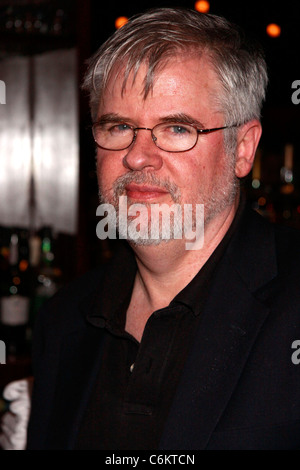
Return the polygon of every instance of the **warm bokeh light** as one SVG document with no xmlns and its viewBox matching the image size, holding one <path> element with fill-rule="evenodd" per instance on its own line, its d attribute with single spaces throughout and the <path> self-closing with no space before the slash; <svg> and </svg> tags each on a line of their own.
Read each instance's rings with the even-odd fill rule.
<svg viewBox="0 0 300 470">
<path fill-rule="evenodd" d="M 21 281 L 19 277 L 18 276 L 14 276 L 12 280 L 13 280 L 13 284 L 15 285 L 19 285 Z"/>
<path fill-rule="evenodd" d="M 259 206 L 264 206 L 266 203 L 267 202 L 265 196 L 264 198 L 263 196 L 259 198 L 258 201 Z"/>
<path fill-rule="evenodd" d="M 272 23 L 268 25 L 266 29 L 267 33 L 270 37 L 279 37 L 281 33 L 281 29 L 280 26 L 274 23 Z"/>
<path fill-rule="evenodd" d="M 128 21 L 128 18 L 124 16 L 122 16 L 118 17 L 115 21 L 115 25 L 116 29 L 118 29 L 125 25 Z"/>
<path fill-rule="evenodd" d="M 20 271 L 26 271 L 28 267 L 29 264 L 27 260 L 21 260 L 19 264 L 19 267 Z"/>
<path fill-rule="evenodd" d="M 203 13 L 208 13 L 208 12 L 210 8 L 210 3 L 208 1 L 204 0 L 199 0 L 195 2 L 195 10 L 200 12 Z"/>
</svg>

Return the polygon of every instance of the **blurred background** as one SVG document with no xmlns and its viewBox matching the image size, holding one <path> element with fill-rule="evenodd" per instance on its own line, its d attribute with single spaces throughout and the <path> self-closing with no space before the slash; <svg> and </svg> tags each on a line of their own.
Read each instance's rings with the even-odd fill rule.
<svg viewBox="0 0 300 470">
<path fill-rule="evenodd" d="M 0 339 L 6 342 L 5 357 L 0 342 L 0 362 L 7 364 L 0 367 L 1 386 L 12 379 L 30 371 L 30 350 L 33 322 L 40 305 L 62 285 L 91 268 L 107 261 L 114 251 L 113 241 L 100 241 L 96 236 L 98 195 L 94 158 L 94 146 L 89 126 L 90 121 L 87 97 L 81 92 L 80 87 L 87 60 L 96 49 L 130 16 L 153 7 L 183 6 L 223 16 L 238 24 L 264 47 L 269 70 L 270 82 L 262 116 L 263 134 L 251 174 L 243 183 L 244 189 L 254 208 L 270 220 L 300 228 L 300 147 L 299 143 L 300 111 L 299 29 L 300 3 L 288 0 L 284 2 L 243 2 L 215 0 L 195 2 L 186 0 L 178 1 L 145 1 L 138 4 L 117 0 L 107 3 L 94 0 L 0 0 L 0 281 Z"/>
</svg>

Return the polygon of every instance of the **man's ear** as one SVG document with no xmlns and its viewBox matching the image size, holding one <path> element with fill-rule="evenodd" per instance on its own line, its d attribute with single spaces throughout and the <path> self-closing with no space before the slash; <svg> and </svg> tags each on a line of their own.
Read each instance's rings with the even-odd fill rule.
<svg viewBox="0 0 300 470">
<path fill-rule="evenodd" d="M 257 120 L 252 120 L 245 124 L 239 129 L 237 139 L 237 149 L 236 156 L 235 173 L 238 178 L 242 178 L 246 176 L 251 170 L 255 156 L 256 150 L 261 136 L 262 130 L 261 123 Z"/>
</svg>

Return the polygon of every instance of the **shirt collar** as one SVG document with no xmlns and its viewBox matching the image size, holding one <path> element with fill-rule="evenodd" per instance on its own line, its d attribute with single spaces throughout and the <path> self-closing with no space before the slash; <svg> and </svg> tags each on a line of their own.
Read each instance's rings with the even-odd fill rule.
<svg viewBox="0 0 300 470">
<path fill-rule="evenodd" d="M 178 303 L 182 303 L 191 309 L 194 315 L 199 315 L 202 311 L 209 292 L 209 288 L 215 271 L 229 244 L 232 237 L 240 223 L 246 204 L 245 198 L 242 194 L 236 214 L 227 232 L 219 244 L 209 258 L 188 285 L 179 292 L 172 301 L 170 305 L 174 305 Z"/>
</svg>

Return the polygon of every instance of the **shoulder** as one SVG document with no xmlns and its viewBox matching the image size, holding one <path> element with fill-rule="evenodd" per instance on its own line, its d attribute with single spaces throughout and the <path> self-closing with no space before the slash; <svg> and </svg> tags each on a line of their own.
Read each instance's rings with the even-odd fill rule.
<svg viewBox="0 0 300 470">
<path fill-rule="evenodd" d="M 298 286 L 300 281 L 300 232 L 296 229 L 272 223 L 263 217 L 247 205 L 244 210 L 229 245 L 226 259 L 235 269 L 251 291 L 253 292 L 267 285 L 271 282 L 274 284 L 275 279 L 280 292 L 282 287 L 290 282 L 293 287 L 299 290 Z"/>
<path fill-rule="evenodd" d="M 238 238 L 240 243 L 244 243 L 244 245 L 254 249 L 259 254 L 262 246 L 265 250 L 273 248 L 279 261 L 284 263 L 293 262 L 300 259 L 300 229 L 271 222 L 247 205 L 244 212 L 242 221 L 239 228 Z"/>
<path fill-rule="evenodd" d="M 99 292 L 105 272 L 105 267 L 101 266 L 89 271 L 69 282 L 59 289 L 55 295 L 46 301 L 44 303 L 39 311 L 35 320 L 34 331 L 34 344 L 42 338 L 49 337 L 47 338 L 55 337 L 57 341 L 59 337 L 64 335 L 68 331 L 80 328 L 85 324 L 84 314 L 82 310 L 82 306 L 87 305 L 88 302 L 92 302 L 96 292 Z"/>
<path fill-rule="evenodd" d="M 43 306 L 39 314 L 39 318 L 37 323 L 42 323 L 46 324 L 45 328 L 51 328 L 57 331 L 71 326 L 73 330 L 86 324 L 86 314 L 96 304 L 100 304 L 107 293 L 107 288 L 121 282 L 120 277 L 125 276 L 129 266 L 130 258 L 132 261 L 132 254 L 123 246 L 117 249 L 111 259 L 107 262 L 87 272 L 66 284 L 48 301 Z"/>
<path fill-rule="evenodd" d="M 68 282 L 52 297 L 52 302 L 62 302 L 67 301 L 73 304 L 74 302 L 77 303 L 84 299 L 87 296 L 93 293 L 102 283 L 106 270 L 106 266 L 102 265 L 90 270 Z"/>
<path fill-rule="evenodd" d="M 267 220 L 254 211 L 256 220 L 259 219 L 259 225 L 266 227 L 265 236 L 267 232 L 268 234 L 263 242 L 274 245 L 276 256 L 278 271 L 287 274 L 294 272 L 300 272 L 300 229 L 294 227 L 271 222 Z"/>
</svg>

